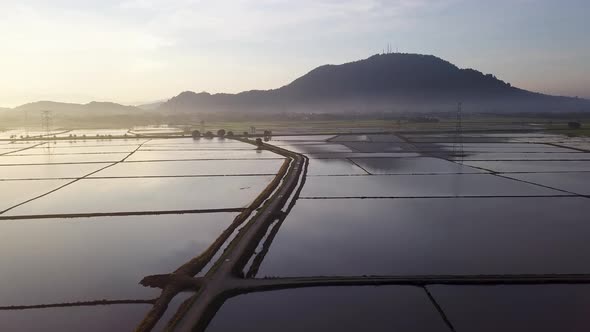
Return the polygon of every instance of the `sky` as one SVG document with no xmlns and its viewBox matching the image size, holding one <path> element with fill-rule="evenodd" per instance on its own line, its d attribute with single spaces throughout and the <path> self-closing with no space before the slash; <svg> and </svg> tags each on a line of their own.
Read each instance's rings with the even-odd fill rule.
<svg viewBox="0 0 590 332">
<path fill-rule="evenodd" d="M 519 87 L 548 94 L 590 97 L 590 0 L 499 0 L 495 1 L 459 0 L 233 0 L 109 0 L 95 1 L 73 0 L 0 0 L 0 106 L 10 107 L 38 100 L 49 100 L 82 103 L 93 101 L 111 101 L 126 104 L 138 104 L 167 99 L 185 90 L 232 93 L 246 90 L 278 88 L 322 64 L 338 64 L 366 58 L 380 52 L 390 44 L 393 50 L 406 53 L 432 54 L 449 61 L 462 68 L 473 68 L 496 76 Z"/>
</svg>

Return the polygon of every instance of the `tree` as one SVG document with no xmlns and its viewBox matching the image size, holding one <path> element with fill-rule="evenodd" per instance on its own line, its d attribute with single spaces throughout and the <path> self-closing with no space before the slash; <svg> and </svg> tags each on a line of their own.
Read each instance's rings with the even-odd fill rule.
<svg viewBox="0 0 590 332">
<path fill-rule="evenodd" d="M 244 137 L 248 137 L 249 133 L 246 131 L 244 131 L 243 134 Z"/>
<path fill-rule="evenodd" d="M 226 133 L 224 129 L 219 129 L 217 132 L 217 136 L 220 137 L 224 137 Z"/>
<path fill-rule="evenodd" d="M 261 138 L 256 138 L 256 145 L 260 148 L 262 147 L 264 143 L 263 142 Z"/>
<path fill-rule="evenodd" d="M 213 137 L 213 133 L 211 131 L 207 131 L 204 136 L 207 138 L 211 138 Z"/>
<path fill-rule="evenodd" d="M 201 134 L 199 130 L 194 130 L 193 129 L 192 134 L 193 139 L 199 139 L 201 136 Z"/>
<path fill-rule="evenodd" d="M 228 131 L 226 135 L 228 137 L 233 137 L 234 135 L 233 131 Z"/>
<path fill-rule="evenodd" d="M 579 129 L 583 126 L 582 125 L 580 122 L 574 121 L 570 121 L 572 122 L 568 122 L 568 127 L 571 129 Z"/>
</svg>

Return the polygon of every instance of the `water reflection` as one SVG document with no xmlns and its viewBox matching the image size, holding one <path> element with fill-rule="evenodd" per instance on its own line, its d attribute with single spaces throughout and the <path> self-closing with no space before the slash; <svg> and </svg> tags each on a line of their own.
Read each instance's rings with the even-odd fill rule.
<svg viewBox="0 0 590 332">
<path fill-rule="evenodd" d="M 354 158 L 353 161 L 368 171 L 373 174 L 425 174 L 465 173 L 484 173 L 485 171 L 451 162 L 443 159 L 428 157 L 421 157 L 417 158 Z"/>
<path fill-rule="evenodd" d="M 553 195 L 567 195 L 562 192 L 487 174 L 438 174 L 436 175 L 391 175 L 355 176 L 309 177 L 303 190 L 302 197 L 430 197 L 467 196 L 530 196 Z"/>
<path fill-rule="evenodd" d="M 95 306 L 37 309 L 0 311 L 0 330 L 8 332 L 27 331 L 80 331 L 93 332 L 116 331 L 132 331 L 152 306 L 148 304 L 119 304 L 115 305 L 107 305 Z"/>
<path fill-rule="evenodd" d="M 231 213 L 215 213 L 215 214 L 113 217 L 6 221 L 0 222 L 0 251 L 11 254 L 0 255 L 2 270 L 0 293 L 0 305 L 28 305 L 108 299 L 143 299 L 155 297 L 160 293 L 157 289 L 145 288 L 137 283 L 146 275 L 171 272 L 188 260 L 200 254 L 226 228 L 236 215 Z"/>
<path fill-rule="evenodd" d="M 206 330 L 211 332 L 220 331 L 255 331 L 259 332 L 322 331 L 449 331 L 447 327 L 421 288 L 408 286 L 383 286 L 379 287 L 324 287 L 275 291 L 243 295 L 230 299 L 223 305 Z"/>
<path fill-rule="evenodd" d="M 274 176 L 264 176 L 206 177 L 196 177 L 180 178 L 176 177 L 154 178 L 91 178 L 80 180 L 57 191 L 11 210 L 6 215 L 74 214 L 83 213 L 129 212 L 140 211 L 165 211 L 211 209 L 240 208 L 247 206 L 272 180 Z"/>
<path fill-rule="evenodd" d="M 590 259 L 590 249 L 586 236 L 590 230 L 587 220 L 590 209 L 585 198 L 495 198 L 491 199 L 471 198 L 456 199 L 316 200 L 300 200 L 282 225 L 260 269 L 257 277 L 272 276 L 363 275 L 468 274 L 571 273 L 590 273 L 590 269 L 585 262 Z"/>
<path fill-rule="evenodd" d="M 505 285 L 489 286 L 450 286 L 434 285 L 428 287 L 458 331 L 473 331 L 486 332 L 509 331 L 535 331 L 542 332 L 565 331 L 577 332 L 587 331 L 590 323 L 588 312 L 590 305 L 590 285 L 527 285 L 509 286 Z"/>
</svg>

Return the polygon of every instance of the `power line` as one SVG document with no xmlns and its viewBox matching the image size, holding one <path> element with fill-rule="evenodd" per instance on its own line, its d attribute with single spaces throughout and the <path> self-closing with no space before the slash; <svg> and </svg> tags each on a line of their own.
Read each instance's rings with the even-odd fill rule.
<svg viewBox="0 0 590 332">
<path fill-rule="evenodd" d="M 453 156 L 456 157 L 461 157 L 461 160 L 464 156 L 464 152 L 462 138 L 462 102 L 459 102 L 457 106 L 455 135 L 454 139 L 453 148 Z"/>
</svg>

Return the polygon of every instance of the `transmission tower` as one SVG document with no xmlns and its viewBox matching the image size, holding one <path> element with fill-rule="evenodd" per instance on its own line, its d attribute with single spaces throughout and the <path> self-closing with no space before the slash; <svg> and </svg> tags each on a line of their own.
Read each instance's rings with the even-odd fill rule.
<svg viewBox="0 0 590 332">
<path fill-rule="evenodd" d="M 455 157 L 459 157 L 463 158 L 464 154 L 463 144 L 462 139 L 462 102 L 459 102 L 457 107 L 456 120 L 456 124 L 454 141 L 453 146 L 453 156 Z"/>
<path fill-rule="evenodd" d="M 28 112 L 26 109 L 24 112 L 24 123 L 25 131 L 25 135 L 28 136 L 29 134 L 28 125 L 29 127 L 28 120 Z"/>
<path fill-rule="evenodd" d="M 41 112 L 42 128 L 45 133 L 46 136 L 49 136 L 51 132 L 52 118 L 52 111 L 45 110 Z"/>
</svg>

